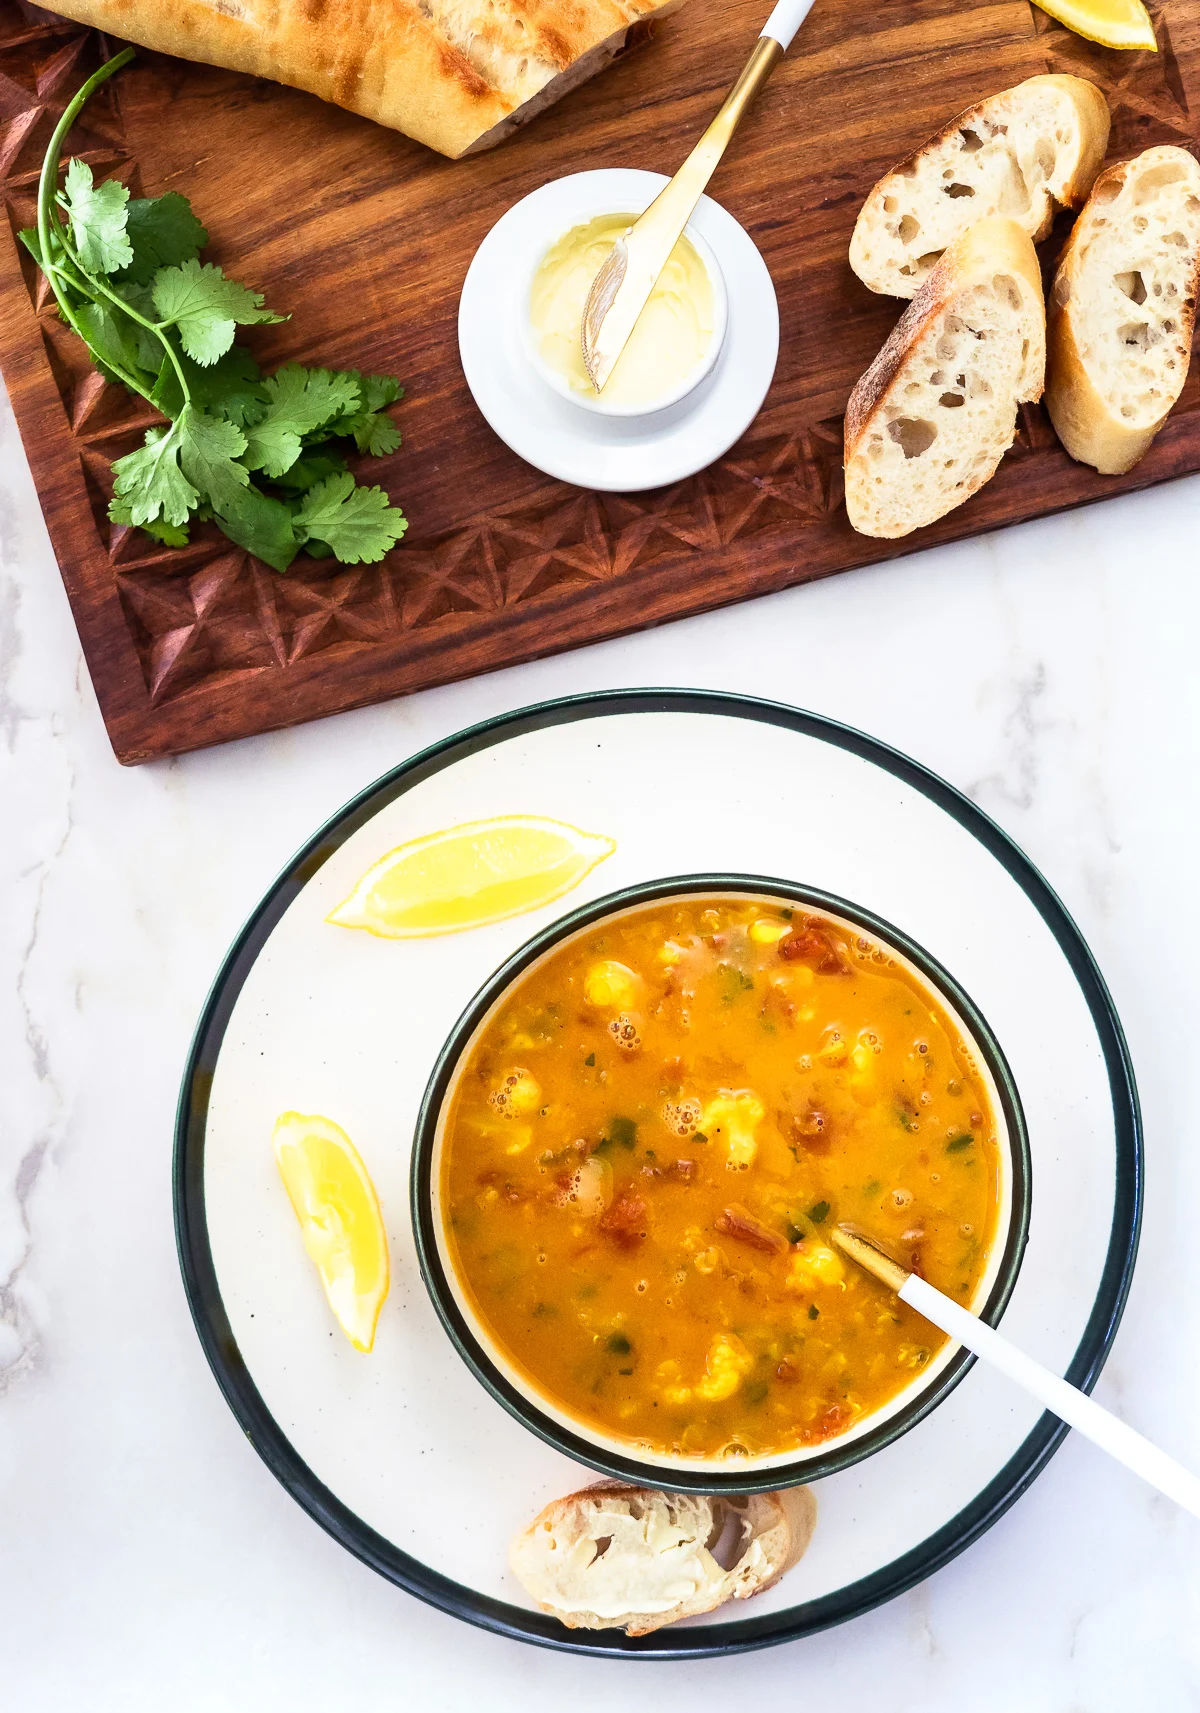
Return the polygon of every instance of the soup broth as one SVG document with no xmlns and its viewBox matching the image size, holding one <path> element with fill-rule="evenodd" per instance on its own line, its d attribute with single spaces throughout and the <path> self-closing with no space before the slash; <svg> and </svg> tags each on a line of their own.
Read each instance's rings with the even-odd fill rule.
<svg viewBox="0 0 1200 1713">
<path fill-rule="evenodd" d="M 828 1231 L 838 1221 L 857 1223 L 954 1299 L 971 1304 L 985 1270 L 999 1203 L 999 1147 L 985 1083 L 958 1028 L 905 962 L 841 923 L 766 900 L 720 895 L 672 901 L 611 917 L 555 949 L 519 979 L 477 1035 L 454 1092 L 442 1139 L 441 1198 L 448 1243 L 458 1279 L 492 1338 L 537 1388 L 582 1422 L 654 1455 L 763 1457 L 833 1439 L 909 1384 L 945 1342 L 942 1334 L 832 1248 Z"/>
</svg>

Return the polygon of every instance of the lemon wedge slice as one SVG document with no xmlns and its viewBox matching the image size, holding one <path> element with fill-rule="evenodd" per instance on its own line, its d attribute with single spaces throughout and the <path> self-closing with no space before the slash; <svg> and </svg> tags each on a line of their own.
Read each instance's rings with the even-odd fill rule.
<svg viewBox="0 0 1200 1713">
<path fill-rule="evenodd" d="M 459 825 L 412 841 L 390 851 L 362 876 L 351 894 L 326 919 L 331 923 L 397 939 L 445 934 L 493 923 L 552 902 L 574 888 L 587 873 L 616 849 L 615 841 L 554 820 L 530 816 L 506 816 Z"/>
<path fill-rule="evenodd" d="M 389 1263 L 386 1236 L 376 1192 L 359 1154 L 345 1132 L 328 1118 L 289 1111 L 279 1115 L 274 1130 L 274 1150 L 279 1169 L 302 1231 L 305 1248 L 318 1269 L 331 1308 L 354 1348 L 367 1354 L 372 1349 L 378 1316 L 389 1287 Z"/>
<path fill-rule="evenodd" d="M 1157 51 L 1157 43 L 1152 22 L 1142 0 L 1035 0 L 1042 10 L 1077 34 L 1112 49 L 1144 50 Z"/>
</svg>

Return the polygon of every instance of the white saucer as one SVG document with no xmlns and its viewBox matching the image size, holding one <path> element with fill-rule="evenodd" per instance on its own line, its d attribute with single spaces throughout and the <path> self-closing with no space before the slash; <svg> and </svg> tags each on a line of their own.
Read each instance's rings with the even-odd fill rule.
<svg viewBox="0 0 1200 1713">
<path fill-rule="evenodd" d="M 664 175 L 635 169 L 606 169 L 563 177 L 530 194 L 503 215 L 481 243 L 465 278 L 459 309 L 459 353 L 469 388 L 487 423 L 521 458 L 549 475 L 588 489 L 618 492 L 650 489 L 680 481 L 715 461 L 742 435 L 759 411 L 772 380 L 778 354 L 779 324 L 775 291 L 766 264 L 747 233 L 721 205 L 703 196 L 690 222 L 715 251 L 729 296 L 729 324 L 724 346 L 713 371 L 695 391 L 669 409 L 633 420 L 598 416 L 557 395 L 534 370 L 525 353 L 521 332 L 532 269 L 553 240 L 594 211 L 598 200 L 611 211 L 642 211 L 668 181 Z"/>
</svg>

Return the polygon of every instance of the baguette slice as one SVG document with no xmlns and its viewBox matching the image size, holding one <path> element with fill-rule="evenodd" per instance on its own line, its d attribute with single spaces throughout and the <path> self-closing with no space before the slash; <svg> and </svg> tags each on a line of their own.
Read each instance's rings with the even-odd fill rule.
<svg viewBox="0 0 1200 1713">
<path fill-rule="evenodd" d="M 1045 318 L 1040 272 L 1030 237 L 1015 221 L 996 217 L 977 224 L 947 248 L 850 397 L 845 418 L 845 488 L 848 517 L 854 529 L 874 537 L 899 538 L 959 506 L 990 479 L 1014 437 L 1018 403 L 1041 397 L 1045 364 Z"/>
<path fill-rule="evenodd" d="M 1078 206 L 1087 195 L 1103 160 L 1111 125 L 1105 96 L 1090 82 L 1068 75 L 1040 75 L 969 107 L 872 188 L 858 217 L 849 250 L 850 267 L 872 291 L 911 299 L 944 249 L 974 223 L 996 214 L 1014 219 L 1036 243 L 1048 234 L 1058 205 Z"/>
<path fill-rule="evenodd" d="M 1181 392 L 1189 368 L 1200 260 L 1200 165 L 1182 147 L 1158 146 L 1105 171 L 1096 182 L 1063 253 L 1050 297 L 1047 405 L 1054 427 L 1069 455 L 1107 475 L 1126 472 L 1144 455 Z"/>
<path fill-rule="evenodd" d="M 145 47 L 288 84 L 399 131 L 452 158 L 485 150 L 609 64 L 626 45 L 633 26 L 673 10 L 682 0 L 335 0 L 90 0 L 54 0 L 55 12 Z"/>
<path fill-rule="evenodd" d="M 537 1605 L 570 1628 L 622 1628 L 631 1636 L 646 1634 L 680 1619 L 711 1611 L 729 1599 L 745 1599 L 771 1586 L 804 1554 L 815 1524 L 816 1502 L 806 1487 L 736 1499 L 656 1491 L 604 1480 L 552 1503 L 511 1544 L 509 1561 L 514 1574 Z"/>
</svg>

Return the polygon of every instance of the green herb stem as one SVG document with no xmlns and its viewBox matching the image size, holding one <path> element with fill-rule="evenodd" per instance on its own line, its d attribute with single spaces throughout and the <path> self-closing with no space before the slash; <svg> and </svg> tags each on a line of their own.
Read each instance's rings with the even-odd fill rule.
<svg viewBox="0 0 1200 1713">
<path fill-rule="evenodd" d="M 65 251 L 69 260 L 83 271 L 54 212 L 54 206 L 63 142 L 81 109 L 100 86 L 135 57 L 135 49 L 127 47 L 99 68 L 82 86 L 66 107 L 51 137 L 43 163 L 37 198 L 37 225 L 42 267 L 64 318 L 75 333 L 89 345 L 87 337 L 60 285 L 60 279 L 71 285 L 76 284 L 55 258 L 56 247 Z M 150 395 L 136 379 L 108 364 L 124 383 L 150 401 Z"/>
<path fill-rule="evenodd" d="M 82 86 L 65 109 L 48 146 L 39 183 L 38 202 L 38 232 L 45 270 L 60 308 L 73 330 L 87 342 L 86 334 L 58 286 L 59 277 L 75 289 L 89 291 L 94 298 L 104 298 L 141 327 L 156 335 L 171 361 L 186 405 L 192 401 L 184 370 L 164 330 L 171 322 L 156 323 L 148 319 L 83 265 L 54 210 L 63 141 L 80 110 L 97 88 L 136 56 L 133 47 L 124 49 L 96 71 Z M 106 365 L 127 386 L 151 403 L 154 395 L 137 378 L 110 361 Z M 73 278 L 53 257 L 52 243 L 64 252 L 77 278 Z"/>
<path fill-rule="evenodd" d="M 185 407 L 192 403 L 191 392 L 177 354 L 165 334 L 165 330 L 175 324 L 172 320 L 154 322 L 144 316 L 100 278 L 87 270 L 72 252 L 70 259 L 94 295 L 104 297 L 137 324 L 157 336 L 172 364 L 182 392 Z M 153 396 L 134 380 L 126 380 L 126 384 L 132 386 L 149 401 L 153 403 Z"/>
</svg>

